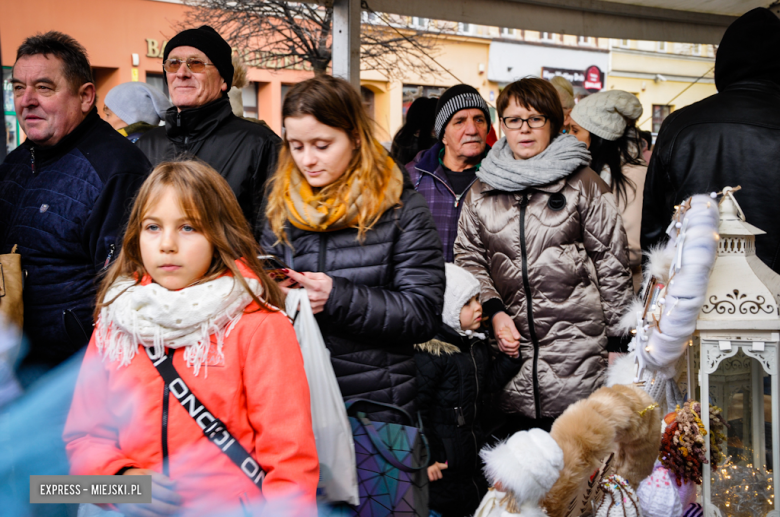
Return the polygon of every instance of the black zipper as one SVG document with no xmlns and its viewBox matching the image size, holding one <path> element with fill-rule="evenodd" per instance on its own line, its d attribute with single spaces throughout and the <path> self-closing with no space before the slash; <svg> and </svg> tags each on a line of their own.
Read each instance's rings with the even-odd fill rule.
<svg viewBox="0 0 780 517">
<path fill-rule="evenodd" d="M 108 268 L 114 255 L 116 247 L 113 243 L 109 246 L 109 252 L 105 261 L 103 268 L 104 269 Z"/>
<path fill-rule="evenodd" d="M 35 155 L 34 147 L 30 146 L 31 162 L 31 166 L 33 176 L 36 172 Z"/>
<path fill-rule="evenodd" d="M 523 193 L 523 197 L 520 206 L 520 235 L 522 262 L 522 273 L 524 293 L 526 300 L 527 316 L 530 336 L 533 346 L 533 368 L 532 373 L 535 410 L 535 417 L 538 421 L 541 417 L 540 399 L 538 377 L 538 366 L 539 342 L 535 330 L 535 326 L 533 316 L 533 306 L 532 297 L 528 275 L 527 254 L 525 231 L 525 215 L 529 200 L 528 193 Z"/>
<path fill-rule="evenodd" d="M 475 182 L 477 178 L 472 181 L 461 194 L 455 194 L 454 190 L 448 185 L 445 181 L 434 174 L 424 170 L 416 168 L 419 172 L 429 175 L 443 184 L 450 192 L 455 198 L 454 207 L 458 208 L 461 198 L 469 191 L 471 187 Z"/>
<path fill-rule="evenodd" d="M 162 435 L 161 433 L 163 464 L 163 474 L 170 477 L 168 455 L 169 453 L 168 448 L 168 430 L 169 402 L 169 389 L 168 384 L 164 382 L 162 413 Z"/>
<path fill-rule="evenodd" d="M 322 232 L 320 235 L 319 249 L 318 260 L 318 272 L 325 272 L 326 262 L 327 240 L 326 233 Z"/>
<path fill-rule="evenodd" d="M 477 411 L 477 403 L 479 399 L 479 385 L 477 365 L 474 355 L 474 346 L 472 343 L 470 349 L 470 354 L 474 368 L 475 382 L 474 416 L 473 422 L 470 428 L 477 454 L 475 457 L 475 467 L 479 467 L 479 449 L 474 431 L 474 426 L 478 418 Z"/>
</svg>

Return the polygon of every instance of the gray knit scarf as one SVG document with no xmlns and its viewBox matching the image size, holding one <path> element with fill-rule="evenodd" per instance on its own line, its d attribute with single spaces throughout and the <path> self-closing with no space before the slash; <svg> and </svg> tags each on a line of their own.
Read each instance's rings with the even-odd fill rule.
<svg viewBox="0 0 780 517">
<path fill-rule="evenodd" d="M 515 159 L 505 137 L 497 141 L 483 161 L 476 175 L 483 182 L 499 190 L 513 192 L 523 191 L 531 187 L 546 185 L 554 182 L 569 175 L 582 166 L 590 163 L 591 157 L 586 145 L 578 140 L 572 135 L 558 135 L 545 150 L 529 159 L 519 160 Z"/>
</svg>

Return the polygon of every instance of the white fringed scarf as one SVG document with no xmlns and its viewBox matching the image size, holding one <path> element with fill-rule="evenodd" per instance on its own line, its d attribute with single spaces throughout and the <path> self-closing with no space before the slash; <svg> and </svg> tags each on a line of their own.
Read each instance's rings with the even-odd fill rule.
<svg viewBox="0 0 780 517">
<path fill-rule="evenodd" d="M 244 310 L 253 301 L 250 295 L 232 276 L 223 276 L 212 281 L 175 291 L 171 291 L 156 283 L 143 286 L 128 278 L 121 279 L 114 283 L 106 294 L 105 300 L 114 302 L 101 310 L 97 326 L 96 344 L 101 352 L 112 361 L 119 361 L 118 367 L 130 365 L 139 344 L 154 350 L 154 356 L 161 357 L 165 347 L 173 349 L 185 347 L 184 358 L 196 376 L 208 357 L 212 334 L 216 336 L 218 359 L 224 361 L 222 347 L 225 339 L 241 318 Z M 260 298 L 263 292 L 261 284 L 256 279 L 244 278 L 250 288 Z"/>
</svg>

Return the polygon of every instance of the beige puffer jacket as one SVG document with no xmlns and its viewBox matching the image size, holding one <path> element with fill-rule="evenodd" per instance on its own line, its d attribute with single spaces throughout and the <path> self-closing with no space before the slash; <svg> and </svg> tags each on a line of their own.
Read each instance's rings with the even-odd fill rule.
<svg viewBox="0 0 780 517">
<path fill-rule="evenodd" d="M 589 167 L 582 167 L 567 177 L 542 187 L 517 193 L 499 191 L 480 181 L 475 182 L 466 198 L 459 222 L 458 236 L 454 246 L 456 263 L 473 273 L 481 282 L 481 300 L 488 314 L 495 313 L 497 304 L 512 317 L 521 335 L 521 356 L 525 361 L 519 374 L 505 387 L 501 403 L 505 412 L 522 414 L 530 418 L 557 417 L 572 403 L 589 395 L 603 384 L 607 361 L 607 337 L 617 337 L 620 316 L 630 302 L 631 292 L 627 239 L 615 200 L 607 185 Z"/>
</svg>

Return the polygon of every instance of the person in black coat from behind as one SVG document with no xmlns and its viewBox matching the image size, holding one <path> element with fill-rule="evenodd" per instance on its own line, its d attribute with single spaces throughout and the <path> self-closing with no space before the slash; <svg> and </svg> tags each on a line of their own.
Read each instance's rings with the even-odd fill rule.
<svg viewBox="0 0 780 517">
<path fill-rule="evenodd" d="M 417 400 L 431 452 L 431 464 L 428 469 L 430 502 L 430 509 L 443 517 L 471 515 L 477 508 L 487 489 L 487 482 L 482 473 L 482 465 L 478 453 L 487 440 L 481 422 L 483 409 L 480 403 L 483 394 L 500 391 L 520 370 L 523 360 L 498 353 L 494 360 L 485 336 L 476 332 L 481 324 L 482 309 L 478 299 L 480 283 L 470 272 L 447 262 L 443 323 L 436 337 L 428 342 L 416 345 L 415 361 L 417 366 L 418 395 Z"/>
<path fill-rule="evenodd" d="M 437 141 L 434 132 L 434 126 L 436 115 L 437 98 L 420 97 L 411 104 L 406 114 L 405 124 L 400 128 L 394 137 L 391 147 L 391 156 L 404 166 L 413 160 L 420 151 L 430 149 Z"/>
</svg>

